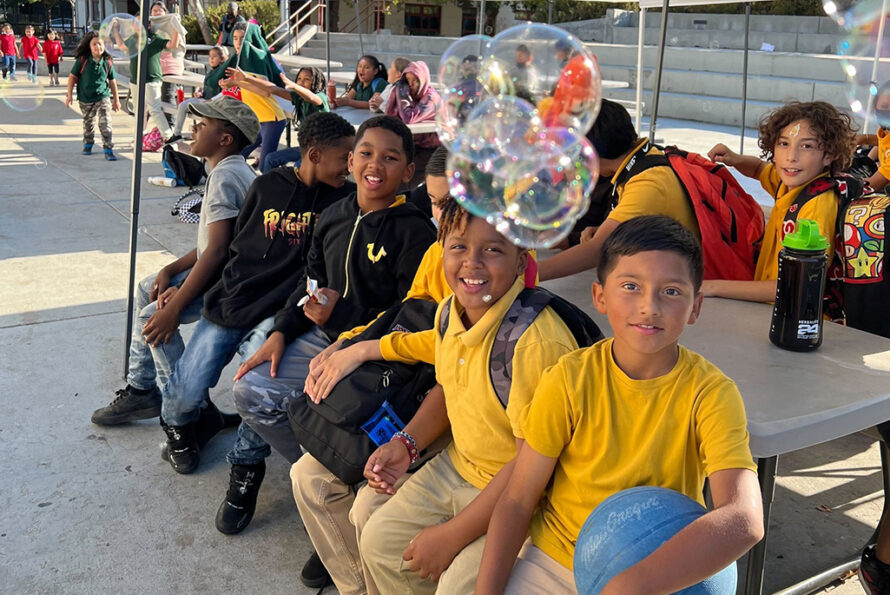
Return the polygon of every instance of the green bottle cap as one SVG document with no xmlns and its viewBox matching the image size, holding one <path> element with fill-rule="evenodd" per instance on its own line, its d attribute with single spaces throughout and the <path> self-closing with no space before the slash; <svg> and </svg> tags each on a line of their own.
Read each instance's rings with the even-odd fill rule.
<svg viewBox="0 0 890 595">
<path fill-rule="evenodd" d="M 809 219 L 799 219 L 796 223 L 793 233 L 786 234 L 782 241 L 783 246 L 794 250 L 807 251 L 826 251 L 829 246 L 827 239 L 820 232 L 819 227 L 817 222 Z"/>
</svg>

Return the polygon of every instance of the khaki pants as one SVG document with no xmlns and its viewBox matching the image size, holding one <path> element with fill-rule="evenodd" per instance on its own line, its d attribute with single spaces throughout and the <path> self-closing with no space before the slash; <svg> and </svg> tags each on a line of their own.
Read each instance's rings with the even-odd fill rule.
<svg viewBox="0 0 890 595">
<path fill-rule="evenodd" d="M 533 545 L 530 539 L 525 542 L 518 556 L 504 592 L 507 595 L 577 595 L 573 572 Z"/>
<path fill-rule="evenodd" d="M 340 480 L 311 455 L 305 453 L 291 468 L 290 473 L 295 501 L 308 534 L 322 562 L 328 571 L 341 595 L 379 594 L 374 585 L 366 582 L 358 545 L 363 528 L 373 512 L 392 497 L 385 494 L 379 494 L 365 485 L 356 493 L 353 488 Z M 411 476 L 407 474 L 396 483 L 397 489 Z"/>
<path fill-rule="evenodd" d="M 402 560 L 403 551 L 418 532 L 425 528 L 448 520 L 459 514 L 481 491 L 465 481 L 456 471 L 446 451 L 431 460 L 397 491 L 393 497 L 376 511 L 365 526 L 360 538 L 360 548 L 369 576 L 381 593 L 387 594 L 418 593 L 441 593 L 445 595 L 460 595 L 473 592 L 486 537 L 480 537 L 462 550 L 436 583 L 422 578 L 410 569 L 409 563 Z"/>
</svg>

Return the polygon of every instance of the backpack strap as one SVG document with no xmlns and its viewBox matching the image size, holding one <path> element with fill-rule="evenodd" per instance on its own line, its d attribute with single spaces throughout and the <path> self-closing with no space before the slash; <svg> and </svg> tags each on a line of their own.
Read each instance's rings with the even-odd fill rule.
<svg viewBox="0 0 890 595">
<path fill-rule="evenodd" d="M 453 299 L 453 295 L 448 297 L 441 310 L 437 326 L 440 335 L 440 339 L 443 339 L 447 330 L 449 322 L 452 303 Z"/>
<path fill-rule="evenodd" d="M 630 178 L 646 170 L 654 167 L 665 166 L 670 167 L 670 162 L 667 155 L 647 155 L 652 148 L 662 149 L 650 141 L 645 144 L 633 154 L 614 182 L 611 198 L 611 209 L 617 205 L 618 194 L 617 190 L 619 186 L 623 186 Z"/>
</svg>

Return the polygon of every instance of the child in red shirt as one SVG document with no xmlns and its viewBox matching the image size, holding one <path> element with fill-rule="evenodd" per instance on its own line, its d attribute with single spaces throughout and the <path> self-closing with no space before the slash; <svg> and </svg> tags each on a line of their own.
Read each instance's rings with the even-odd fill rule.
<svg viewBox="0 0 890 595">
<path fill-rule="evenodd" d="M 8 72 L 10 80 L 15 80 L 15 75 L 16 59 L 19 53 L 14 33 L 11 27 L 8 23 L 4 23 L 0 28 L 0 57 L 2 57 L 2 75 L 3 79 L 7 79 Z"/>
<path fill-rule="evenodd" d="M 59 86 L 60 84 L 58 75 L 59 71 L 59 65 L 63 52 L 63 48 L 61 42 L 56 37 L 54 30 L 49 30 L 46 34 L 46 39 L 43 44 L 42 49 L 47 65 L 51 86 Z"/>
<path fill-rule="evenodd" d="M 20 39 L 21 47 L 22 57 L 26 59 L 28 63 L 28 78 L 33 83 L 37 83 L 37 65 L 40 49 L 39 39 L 34 36 L 34 30 L 32 26 L 28 25 L 25 29 L 25 35 Z"/>
</svg>

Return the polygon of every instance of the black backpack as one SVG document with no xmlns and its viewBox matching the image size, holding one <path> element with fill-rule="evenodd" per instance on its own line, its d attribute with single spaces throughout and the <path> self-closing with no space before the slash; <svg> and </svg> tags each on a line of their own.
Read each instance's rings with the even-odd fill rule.
<svg viewBox="0 0 890 595">
<path fill-rule="evenodd" d="M 366 362 L 348 377 L 340 381 L 324 402 L 317 406 L 304 396 L 293 400 L 288 404 L 288 416 L 294 433 L 301 445 L 347 485 L 363 481 L 364 466 L 377 445 L 361 428 L 380 411 L 385 401 L 402 423 L 407 423 L 413 417 L 426 394 L 435 384 L 435 368 L 426 364 L 409 365 L 396 362 Z M 511 385 L 513 353 L 520 337 L 548 304 L 561 318 L 572 333 L 579 347 L 588 346 L 603 338 L 602 332 L 584 312 L 569 302 L 543 288 L 523 289 L 511 306 L 498 328 L 490 356 L 490 377 L 495 393 L 506 408 Z M 407 300 L 392 318 L 387 316 L 388 311 L 354 340 L 374 339 L 397 330 L 413 332 L 433 328 L 436 304 L 422 300 Z M 417 319 L 406 322 L 402 313 L 410 302 L 428 304 L 428 309 L 417 304 L 408 309 L 422 308 L 429 317 L 425 326 L 420 326 Z M 451 296 L 444 305 L 436 329 L 444 337 L 452 301 Z M 385 443 L 392 436 L 391 432 L 381 440 Z"/>
<path fill-rule="evenodd" d="M 178 185 L 193 187 L 198 185 L 206 178 L 204 165 L 203 161 L 197 159 L 191 156 L 175 150 L 169 145 L 163 146 L 162 163 L 166 176 L 175 179 Z"/>
<path fill-rule="evenodd" d="M 364 363 L 338 383 L 325 400 L 316 405 L 304 394 L 289 402 L 287 410 L 292 430 L 302 447 L 345 483 L 354 484 L 363 480 L 363 470 L 368 458 L 378 446 L 361 427 L 379 412 L 385 403 L 402 423 L 407 423 L 414 415 L 428 392 L 436 383 L 434 366 L 422 363 L 412 365 L 400 362 L 370 361 Z M 432 328 L 437 304 L 423 299 L 409 299 L 387 310 L 364 331 L 345 345 L 364 340 L 377 339 L 392 332 L 416 332 Z M 390 431 L 383 441 L 388 441 L 392 435 Z"/>
</svg>

